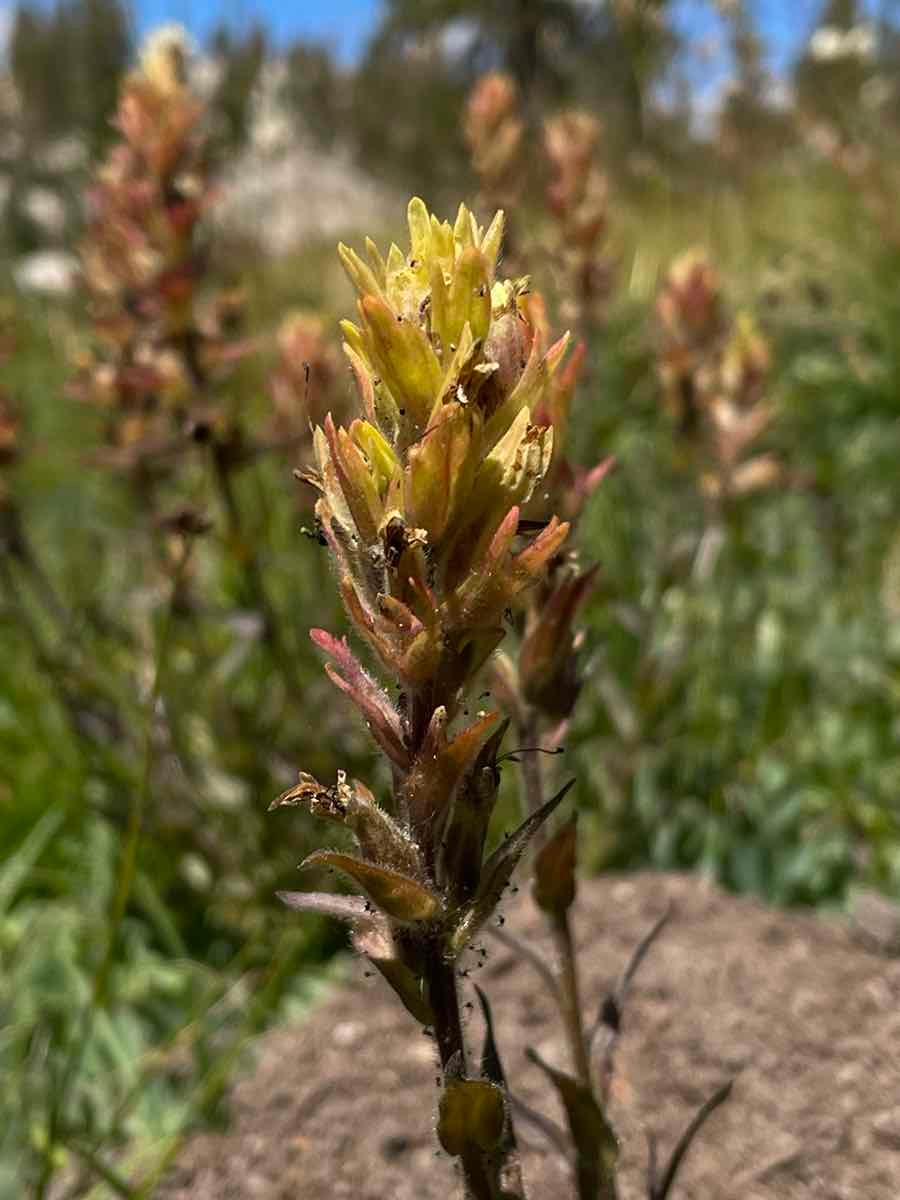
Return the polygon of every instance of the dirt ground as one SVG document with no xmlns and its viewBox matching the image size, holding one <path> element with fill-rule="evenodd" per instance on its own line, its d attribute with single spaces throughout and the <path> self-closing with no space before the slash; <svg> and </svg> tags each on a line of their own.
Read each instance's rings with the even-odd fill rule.
<svg viewBox="0 0 900 1200">
<path fill-rule="evenodd" d="M 840 920 L 771 911 L 751 900 L 725 895 L 693 878 L 645 874 L 582 884 L 576 922 L 587 1009 L 613 984 L 637 941 L 672 899 L 676 913 L 640 970 L 626 1007 L 611 1116 L 622 1141 L 622 1200 L 645 1200 L 646 1134 L 655 1133 L 663 1156 L 698 1105 L 726 1078 L 738 1076 L 730 1101 L 713 1116 L 682 1168 L 674 1193 L 680 1200 L 892 1200 L 900 1198 L 900 961 L 864 949 Z M 435 1154 L 432 1132 L 436 1095 L 434 1043 L 421 1034 L 378 978 L 364 978 L 359 964 L 350 985 L 337 990 L 300 1026 L 276 1030 L 262 1040 L 254 1072 L 234 1087 L 230 1132 L 198 1135 L 187 1146 L 157 1195 L 173 1200 L 444 1200 L 459 1195 L 451 1161 Z M 537 975 L 489 937 L 489 958 L 473 975 L 491 996 L 510 1086 L 532 1105 L 561 1119 L 537 1069 L 525 1060 L 524 1049 L 532 1044 L 550 1061 L 565 1065 L 565 1050 Z M 526 1182 L 534 1200 L 572 1196 L 566 1165 L 533 1128 L 519 1123 Z M 542 944 L 541 919 L 523 894 L 506 908 L 507 926 L 534 946 Z M 473 1044 L 480 1045 L 480 1022 L 470 1016 Z"/>
</svg>

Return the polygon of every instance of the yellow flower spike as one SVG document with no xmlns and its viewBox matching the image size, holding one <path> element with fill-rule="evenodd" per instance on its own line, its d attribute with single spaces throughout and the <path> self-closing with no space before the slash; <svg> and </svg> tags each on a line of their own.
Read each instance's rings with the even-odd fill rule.
<svg viewBox="0 0 900 1200">
<path fill-rule="evenodd" d="M 168 24 L 159 28 L 147 37 L 140 54 L 139 69 L 144 78 L 162 95 L 176 95 L 185 88 L 187 81 L 187 65 L 191 55 L 191 39 L 184 27 L 178 24 Z"/>
</svg>

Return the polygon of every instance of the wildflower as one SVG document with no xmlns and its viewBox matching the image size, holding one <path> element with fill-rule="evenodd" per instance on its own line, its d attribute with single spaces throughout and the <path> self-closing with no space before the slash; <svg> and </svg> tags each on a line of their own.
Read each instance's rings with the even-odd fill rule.
<svg viewBox="0 0 900 1200">
<path fill-rule="evenodd" d="M 601 137 L 601 124 L 585 112 L 570 111 L 546 122 L 544 132 L 544 148 L 550 175 L 546 191 L 547 204 L 558 225 L 558 256 L 567 275 L 561 287 L 564 306 L 568 307 L 574 320 L 589 320 L 596 317 L 598 305 L 608 297 L 611 285 L 612 263 L 603 248 L 608 229 L 608 182 L 596 159 Z"/>
<path fill-rule="evenodd" d="M 272 411 L 269 426 L 274 436 L 288 442 L 311 442 L 312 428 L 323 423 L 326 413 L 334 407 L 341 360 L 326 336 L 324 323 L 321 318 L 312 313 L 297 311 L 288 314 L 281 322 L 276 337 L 278 360 L 269 382 Z"/>
<path fill-rule="evenodd" d="M 709 405 L 709 416 L 713 447 L 717 470 L 704 476 L 703 489 L 709 495 L 715 497 L 727 494 L 740 495 L 766 488 L 783 478 L 782 466 L 774 455 L 769 453 L 747 457 L 747 453 L 771 423 L 774 413 L 763 397 L 770 364 L 770 350 L 748 314 L 739 314 L 733 331 L 723 350 L 719 371 L 719 389 Z"/>
<path fill-rule="evenodd" d="M 464 120 L 464 133 L 481 186 L 481 199 L 487 208 L 510 207 L 517 201 L 521 189 L 523 172 L 524 124 L 518 114 L 519 98 L 515 82 L 508 74 L 493 72 L 480 77 L 468 99 Z"/>
<path fill-rule="evenodd" d="M 724 308 L 718 275 L 703 251 L 693 249 L 680 257 L 671 268 L 657 298 L 656 311 L 660 329 L 658 365 L 665 406 L 676 421 L 679 432 L 706 449 L 707 465 L 700 473 L 701 488 L 708 497 L 716 500 L 755 491 L 772 485 L 782 477 L 782 468 L 773 455 L 765 454 L 747 458 L 748 451 L 769 425 L 774 413 L 763 397 L 770 364 L 770 351 L 749 314 L 740 314 L 732 320 Z"/>
<path fill-rule="evenodd" d="M 82 274 L 90 297 L 95 346 L 80 357 L 72 391 L 105 410 L 112 461 L 144 472 L 151 461 L 157 471 L 183 437 L 187 415 L 197 403 L 208 403 L 204 395 L 211 381 L 236 357 L 235 329 L 241 301 L 233 294 L 216 295 L 208 306 L 200 306 L 197 295 L 205 273 L 198 232 L 212 200 L 205 159 L 203 106 L 187 85 L 189 42 L 179 27 L 165 27 L 147 40 L 137 66 L 123 82 L 115 122 L 122 138 L 97 171 L 88 196 L 89 214 L 87 234 L 81 247 Z"/>
<path fill-rule="evenodd" d="M 553 426 L 537 422 L 535 413 L 552 411 L 551 389 L 566 352 L 567 336 L 551 344 L 529 314 L 527 281 L 497 279 L 503 214 L 483 230 L 463 205 L 453 226 L 430 215 L 420 199 L 409 205 L 410 250 L 391 247 L 386 257 L 368 240 L 363 257 L 342 245 L 339 255 L 358 294 L 358 323 L 344 322 L 345 351 L 357 384 L 361 414 L 343 428 L 328 415 L 314 433 L 315 466 L 303 476 L 319 491 L 315 514 L 336 566 L 338 586 L 354 631 L 370 647 L 385 677 L 401 689 L 396 704 L 343 640 L 317 629 L 311 637 L 329 660 L 327 674 L 353 702 L 392 768 L 393 798 L 382 808 L 364 785 L 340 775 L 332 788 L 305 774 L 275 805 L 298 804 L 353 833 L 359 855 L 320 849 L 303 864 L 339 870 L 363 895 L 355 899 L 291 892 L 285 902 L 296 908 L 330 912 L 350 922 L 358 949 L 369 957 L 419 1023 L 434 1030 L 444 1081 L 438 1124 L 440 1143 L 470 1171 L 498 1183 L 512 1141 L 503 1141 L 510 1121 L 502 1080 L 467 1077 L 455 973 L 456 958 L 492 914 L 530 840 L 566 794 L 560 790 L 487 856 L 486 837 L 500 782 L 498 755 L 505 728 L 497 712 L 481 710 L 457 728 L 463 698 L 504 635 L 505 614 L 512 603 L 539 580 L 563 546 L 569 527 L 553 515 L 532 539 L 520 527 L 522 509 L 546 478 L 553 459 Z"/>
<path fill-rule="evenodd" d="M 354 372 L 365 416 L 339 430 L 329 417 L 315 435 L 316 469 L 309 477 L 321 493 L 316 512 L 337 564 L 339 587 L 351 620 L 390 673 L 415 690 L 439 685 L 452 718 L 460 688 L 479 668 L 502 637 L 502 614 L 517 594 L 534 581 L 565 538 L 567 527 L 554 518 L 532 543 L 515 550 L 520 512 L 550 468 L 553 428 L 533 423 L 531 411 L 543 402 L 566 349 L 567 337 L 548 347 L 528 322 L 523 283 L 496 280 L 496 264 L 502 233 L 502 215 L 483 231 L 463 206 L 453 227 L 429 216 L 420 200 L 409 208 L 411 251 L 406 257 L 395 245 L 385 261 L 371 242 L 365 260 L 341 246 L 342 261 L 359 294 L 359 325 L 344 322 L 345 349 Z M 528 344 L 528 355 L 517 360 L 509 349 L 522 350 Z M 414 743 L 425 734 L 421 728 L 409 734 Z"/>
</svg>

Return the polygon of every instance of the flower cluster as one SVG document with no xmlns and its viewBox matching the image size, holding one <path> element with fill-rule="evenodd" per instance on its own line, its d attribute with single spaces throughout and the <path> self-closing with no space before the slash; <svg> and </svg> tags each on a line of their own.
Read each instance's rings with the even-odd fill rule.
<svg viewBox="0 0 900 1200">
<path fill-rule="evenodd" d="M 108 412 L 107 434 L 116 462 L 135 469 L 163 456 L 184 430 L 187 415 L 203 400 L 207 383 L 235 354 L 233 337 L 240 320 L 240 297 L 223 292 L 201 310 L 197 295 L 207 270 L 199 230 L 213 198 L 204 159 L 203 106 L 187 83 L 187 36 L 177 27 L 165 27 L 148 39 L 138 65 L 123 83 L 115 124 L 122 136 L 98 171 L 89 195 L 89 224 L 81 252 L 84 280 L 90 296 L 95 345 L 80 361 L 73 391 Z"/>
<path fill-rule="evenodd" d="M 575 321 L 596 318 L 599 308 L 608 298 L 612 282 L 612 265 L 604 246 L 608 231 L 608 181 L 597 160 L 602 131 L 599 121 L 585 112 L 569 111 L 547 121 L 544 130 L 544 147 L 550 175 L 546 190 L 547 205 L 559 225 L 559 241 L 561 261 L 566 277 L 563 295 Z"/>
<path fill-rule="evenodd" d="M 524 123 L 518 113 L 519 101 L 518 90 L 513 79 L 505 73 L 494 72 L 481 76 L 470 94 L 465 112 L 463 129 L 481 187 L 481 199 L 485 207 L 510 209 L 520 197 L 523 175 Z"/>
<path fill-rule="evenodd" d="M 553 723 L 558 738 L 560 722 L 570 716 L 581 687 L 577 656 L 583 639 L 576 626 L 577 616 L 591 590 L 596 570 L 582 568 L 570 540 L 548 565 L 537 585 L 524 596 L 524 629 L 515 664 L 505 655 L 498 661 L 495 675 L 509 710 L 516 716 L 521 741 L 543 742 L 542 732 L 528 720 L 531 709 Z M 552 378 L 534 414 L 535 421 L 553 428 L 554 450 L 551 466 L 538 494 L 526 509 L 527 517 L 539 523 L 555 511 L 574 524 L 588 499 L 613 465 L 609 457 L 588 468 L 572 461 L 567 454 L 567 437 L 572 405 L 585 360 L 585 344 L 579 341 L 563 368 Z M 530 324 L 546 339 L 550 326 L 544 302 L 539 293 L 531 293 L 526 300 Z"/>
<path fill-rule="evenodd" d="M 732 318 L 724 306 L 718 274 L 702 250 L 690 250 L 673 263 L 657 297 L 656 310 L 660 334 L 658 368 L 665 405 L 682 435 L 704 447 L 708 461 L 700 480 L 704 493 L 714 501 L 767 488 L 782 479 L 782 466 L 772 453 L 751 454 L 752 447 L 772 422 L 773 411 L 763 395 L 770 366 L 769 347 L 750 316 L 743 312 Z"/>
<path fill-rule="evenodd" d="M 360 325 L 344 322 L 345 348 L 355 375 L 365 415 L 339 430 L 329 417 L 315 435 L 316 471 L 309 476 L 322 493 L 315 510 L 336 562 L 340 590 L 353 624 L 410 697 L 408 741 L 418 747 L 425 734 L 416 698 L 440 697 L 452 719 L 460 692 L 503 637 L 503 613 L 519 593 L 537 578 L 564 541 L 568 527 L 552 517 L 534 541 L 516 549 L 521 510 L 549 470 L 553 452 L 553 427 L 534 423 L 532 413 L 545 403 L 568 342 L 567 336 L 548 347 L 528 319 L 525 282 L 498 281 L 495 273 L 503 225 L 499 215 L 485 233 L 463 207 L 453 227 L 430 216 L 419 200 L 408 209 L 412 249 L 407 257 L 393 246 L 386 262 L 369 242 L 366 261 L 342 246 L 342 260 L 358 291 Z"/>
<path fill-rule="evenodd" d="M 313 427 L 322 424 L 327 413 L 334 410 L 341 365 L 339 355 L 326 335 L 324 320 L 312 313 L 295 310 L 282 320 L 276 335 L 277 361 L 269 381 L 269 394 L 271 401 L 271 415 L 268 426 L 275 440 L 289 445 L 311 443 Z"/>
</svg>

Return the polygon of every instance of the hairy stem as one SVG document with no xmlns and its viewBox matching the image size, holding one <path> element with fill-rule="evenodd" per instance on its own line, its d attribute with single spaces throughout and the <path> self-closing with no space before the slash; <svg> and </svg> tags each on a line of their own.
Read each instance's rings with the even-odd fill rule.
<svg viewBox="0 0 900 1200">
<path fill-rule="evenodd" d="M 523 748 L 518 755 L 521 761 L 525 806 L 525 816 L 533 814 L 541 808 L 545 799 L 544 791 L 539 722 L 537 715 L 533 709 L 527 708 L 518 723 L 518 732 L 520 744 Z M 533 845 L 536 853 L 547 837 L 543 825 L 535 835 Z"/>
<path fill-rule="evenodd" d="M 558 958 L 558 977 L 555 992 L 559 1005 L 574 1071 L 579 1081 L 587 1087 L 591 1086 L 589 1057 L 581 1010 L 577 963 L 568 914 L 548 918 Z M 539 748 L 520 753 L 526 803 L 529 814 L 536 811 L 544 804 L 543 772 L 541 768 Z M 520 740 L 525 747 L 540 747 L 540 723 L 533 709 L 519 723 Z M 534 838 L 538 849 L 542 831 Z"/>
<path fill-rule="evenodd" d="M 466 1056 L 454 966 L 445 959 L 441 942 L 435 939 L 428 947 L 426 954 L 425 976 L 429 998 L 434 1015 L 434 1031 L 440 1057 L 442 1070 L 446 1076 L 448 1066 L 453 1060 L 456 1073 L 466 1073 Z"/>
</svg>

